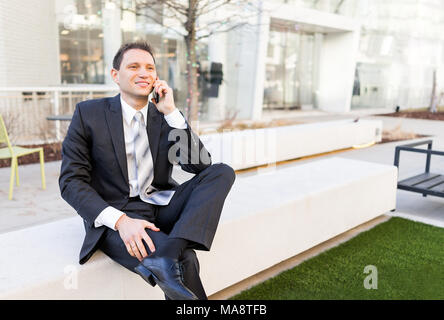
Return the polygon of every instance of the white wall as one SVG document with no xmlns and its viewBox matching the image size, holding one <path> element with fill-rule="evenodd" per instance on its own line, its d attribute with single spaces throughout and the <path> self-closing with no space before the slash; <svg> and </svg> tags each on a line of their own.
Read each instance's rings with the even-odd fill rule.
<svg viewBox="0 0 444 320">
<path fill-rule="evenodd" d="M 353 84 L 357 53 L 359 41 L 359 29 L 355 31 L 336 33 L 328 33 L 324 35 L 322 45 L 319 69 L 319 94 L 318 98 L 319 105 L 319 109 L 331 112 L 346 112 L 350 110 Z"/>
<path fill-rule="evenodd" d="M 265 57 L 268 41 L 269 17 L 265 14 L 257 14 L 252 16 L 247 20 L 249 24 L 241 27 L 229 32 L 227 43 L 227 83 L 227 108 L 238 111 L 237 119 L 260 119 L 262 110 L 264 78 L 265 76 Z"/>
<path fill-rule="evenodd" d="M 56 22 L 55 9 L 55 0 L 24 0 L 16 1 L 0 0 L 0 86 L 51 86 L 60 84 L 60 66 L 58 52 L 58 30 Z"/>
<path fill-rule="evenodd" d="M 221 34 L 216 34 L 210 37 L 208 41 L 208 50 L 209 62 L 222 63 L 223 81 L 219 87 L 218 97 L 208 97 L 208 121 L 217 121 L 225 118 L 226 112 L 226 99 L 227 91 L 226 80 L 225 80 L 228 76 L 227 71 L 227 44 L 228 46 L 227 37 L 227 33 L 219 33 Z"/>
<path fill-rule="evenodd" d="M 105 79 L 105 84 L 110 84 L 114 83 L 110 74 L 110 70 L 113 68 L 112 64 L 114 56 L 120 47 L 122 43 L 122 37 L 120 21 L 121 12 L 119 8 L 111 3 L 104 6 L 102 10 L 103 10 L 103 20 L 104 26 L 103 30 L 104 36 L 104 45 Z"/>
<path fill-rule="evenodd" d="M 350 110 L 355 68 L 359 42 L 360 26 L 359 22 L 349 17 L 308 9 L 286 4 L 277 4 L 267 1 L 265 8 L 270 16 L 276 18 L 297 22 L 302 25 L 302 30 L 306 29 L 318 32 L 322 40 L 321 51 L 319 57 L 314 57 L 313 63 L 320 63 L 315 68 L 319 70 L 318 79 L 319 85 L 316 100 L 319 109 L 331 112 L 346 112 Z"/>
</svg>

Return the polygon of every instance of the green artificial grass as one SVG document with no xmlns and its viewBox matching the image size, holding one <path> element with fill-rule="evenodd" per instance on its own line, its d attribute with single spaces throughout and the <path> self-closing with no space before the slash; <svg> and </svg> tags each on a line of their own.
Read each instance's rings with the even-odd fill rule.
<svg viewBox="0 0 444 320">
<path fill-rule="evenodd" d="M 368 231 L 363 232 L 350 240 L 301 263 L 297 266 L 278 275 L 231 298 L 231 300 L 283 300 L 304 299 L 308 300 L 317 299 L 363 299 L 407 299 L 444 299 L 444 229 L 396 217 L 376 226 Z M 377 289 L 366 289 L 363 282 L 371 273 L 364 273 L 364 269 L 368 264 L 377 267 Z M 374 286 L 376 282 L 366 281 Z"/>
</svg>

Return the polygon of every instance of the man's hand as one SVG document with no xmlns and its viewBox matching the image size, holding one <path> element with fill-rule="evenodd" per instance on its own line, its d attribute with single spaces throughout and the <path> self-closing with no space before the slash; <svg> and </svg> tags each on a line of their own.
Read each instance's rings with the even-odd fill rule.
<svg viewBox="0 0 444 320">
<path fill-rule="evenodd" d="M 151 239 L 146 232 L 145 227 L 154 231 L 161 231 L 154 224 L 142 219 L 136 219 L 130 218 L 124 214 L 117 221 L 115 226 L 118 231 L 121 238 L 125 244 L 127 250 L 130 255 L 137 258 L 140 262 L 144 258 L 148 256 L 147 252 L 142 241 L 142 239 L 145 241 L 152 253 L 155 251 L 155 247 Z"/>
<path fill-rule="evenodd" d="M 175 110 L 176 108 L 174 101 L 173 95 L 173 91 L 164 80 L 159 80 L 158 77 L 154 83 L 153 91 L 154 89 L 159 95 L 159 102 L 156 104 L 153 97 L 152 101 L 155 105 L 159 111 L 165 115 L 167 115 Z"/>
</svg>

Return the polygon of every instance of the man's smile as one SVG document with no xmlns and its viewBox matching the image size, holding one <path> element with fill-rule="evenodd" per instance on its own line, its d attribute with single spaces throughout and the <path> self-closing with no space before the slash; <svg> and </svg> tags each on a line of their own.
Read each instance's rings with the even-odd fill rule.
<svg viewBox="0 0 444 320">
<path fill-rule="evenodd" d="M 149 86 L 149 82 L 147 81 L 139 81 L 135 82 L 136 85 L 140 87 L 145 88 Z"/>
</svg>

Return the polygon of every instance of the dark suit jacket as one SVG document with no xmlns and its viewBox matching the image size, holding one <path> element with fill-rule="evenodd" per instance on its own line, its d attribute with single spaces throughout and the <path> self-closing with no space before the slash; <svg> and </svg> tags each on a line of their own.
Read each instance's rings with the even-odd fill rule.
<svg viewBox="0 0 444 320">
<path fill-rule="evenodd" d="M 104 208 L 112 206 L 120 210 L 128 203 L 129 195 L 128 173 L 124 137 L 122 112 L 119 93 L 116 97 L 84 101 L 77 105 L 70 125 L 62 146 L 62 163 L 59 184 L 62 197 L 72 206 L 83 219 L 86 233 L 79 257 L 80 264 L 85 263 L 93 254 L 102 235 L 107 227 L 94 228 L 94 221 Z M 171 189 L 178 185 L 171 177 L 173 165 L 168 159 L 168 151 L 173 145 L 177 156 L 174 162 L 178 162 L 183 170 L 192 173 L 199 173 L 211 164 L 211 156 L 201 142 L 188 125 L 187 129 L 175 129 L 186 135 L 187 139 L 168 140 L 168 135 L 173 128 L 168 125 L 162 113 L 150 102 L 148 108 L 147 132 L 154 165 L 154 179 L 152 185 L 161 190 Z M 193 164 L 191 160 L 192 152 L 196 152 L 200 155 L 198 163 Z"/>
</svg>

